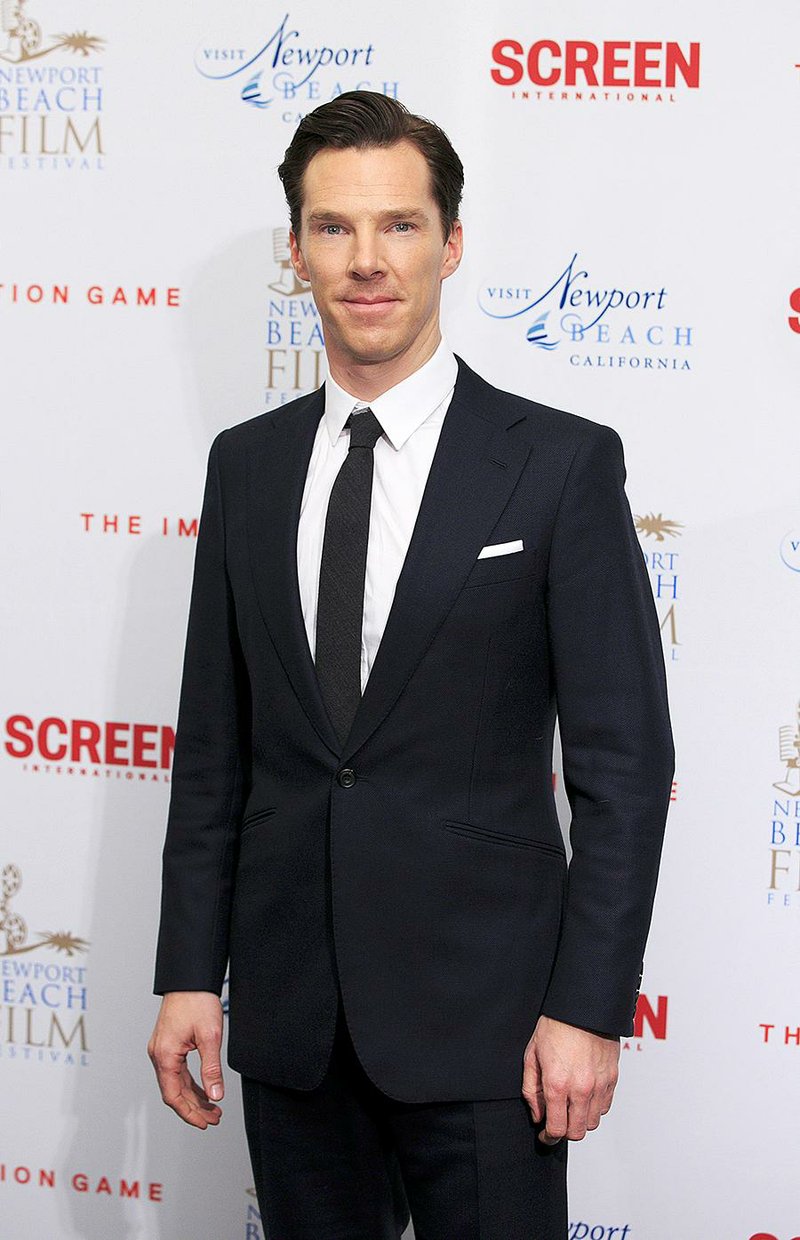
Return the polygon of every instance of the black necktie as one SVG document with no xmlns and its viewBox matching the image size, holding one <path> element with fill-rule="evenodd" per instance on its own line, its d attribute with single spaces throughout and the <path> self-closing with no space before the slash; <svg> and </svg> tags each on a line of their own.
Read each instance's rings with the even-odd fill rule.
<svg viewBox="0 0 800 1240">
<path fill-rule="evenodd" d="M 329 715 L 343 744 L 348 734 L 361 698 L 361 657 L 364 593 L 374 460 L 373 449 L 384 430 L 370 408 L 352 412 L 344 426 L 351 428 L 348 454 L 335 479 L 328 504 L 321 561 L 317 611 L 315 661 L 318 679 Z"/>
</svg>

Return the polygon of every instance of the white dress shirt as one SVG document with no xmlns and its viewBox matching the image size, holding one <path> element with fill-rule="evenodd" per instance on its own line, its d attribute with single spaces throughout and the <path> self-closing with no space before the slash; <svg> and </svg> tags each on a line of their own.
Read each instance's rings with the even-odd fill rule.
<svg viewBox="0 0 800 1240">
<path fill-rule="evenodd" d="M 315 657 L 317 602 L 325 523 L 331 488 L 349 450 L 350 431 L 344 425 L 354 408 L 371 408 L 385 432 L 375 444 L 362 632 L 361 685 L 363 691 L 387 621 L 401 568 L 405 559 L 444 418 L 450 403 L 457 375 L 457 361 L 443 338 L 432 357 L 418 370 L 371 402 L 362 401 L 343 390 L 329 374 L 325 381 L 325 409 L 318 426 L 305 483 L 298 528 L 297 565 L 302 609 L 311 653 Z"/>
</svg>

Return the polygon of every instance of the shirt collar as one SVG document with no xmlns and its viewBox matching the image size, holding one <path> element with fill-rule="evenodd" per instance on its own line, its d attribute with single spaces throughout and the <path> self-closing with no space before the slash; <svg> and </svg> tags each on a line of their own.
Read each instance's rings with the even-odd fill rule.
<svg viewBox="0 0 800 1240">
<path fill-rule="evenodd" d="M 408 439 L 445 399 L 454 388 L 459 367 L 452 351 L 443 336 L 436 351 L 422 367 L 372 401 L 366 402 L 347 392 L 329 375 L 325 378 L 325 420 L 330 442 L 334 444 L 343 430 L 348 417 L 355 407 L 370 407 L 395 450 L 399 450 Z"/>
</svg>

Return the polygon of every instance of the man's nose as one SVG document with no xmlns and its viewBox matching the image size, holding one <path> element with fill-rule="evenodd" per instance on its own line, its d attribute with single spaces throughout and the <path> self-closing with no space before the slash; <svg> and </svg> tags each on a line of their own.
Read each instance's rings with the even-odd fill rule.
<svg viewBox="0 0 800 1240">
<path fill-rule="evenodd" d="M 382 255 L 378 236 L 370 231 L 354 232 L 353 241 L 353 246 L 350 258 L 349 273 L 353 278 L 370 279 L 385 273 L 385 262 Z"/>
</svg>

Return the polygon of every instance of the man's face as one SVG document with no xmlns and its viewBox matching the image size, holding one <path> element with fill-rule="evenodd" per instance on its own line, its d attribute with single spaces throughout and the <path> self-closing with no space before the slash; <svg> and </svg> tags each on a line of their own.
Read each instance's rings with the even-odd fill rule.
<svg viewBox="0 0 800 1240">
<path fill-rule="evenodd" d="M 391 361 L 437 342 L 441 282 L 459 266 L 462 249 L 461 225 L 457 223 L 445 242 L 440 213 L 431 189 L 429 168 L 422 154 L 410 142 L 403 141 L 389 148 L 322 150 L 312 158 L 304 174 L 300 236 L 290 233 L 292 263 L 299 277 L 309 283 L 322 320 L 329 362 L 343 366 L 364 366 Z"/>
</svg>

